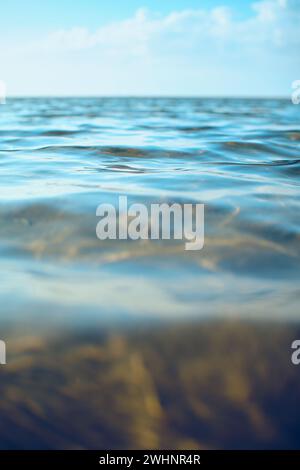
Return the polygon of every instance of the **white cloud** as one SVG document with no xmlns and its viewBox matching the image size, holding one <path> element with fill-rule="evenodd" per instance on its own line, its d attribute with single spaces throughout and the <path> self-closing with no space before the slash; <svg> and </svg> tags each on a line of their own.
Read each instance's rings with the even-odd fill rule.
<svg viewBox="0 0 300 470">
<path fill-rule="evenodd" d="M 234 20 L 234 11 L 227 7 L 222 6 L 208 10 L 199 9 L 193 10 L 174 11 L 165 16 L 154 14 L 144 9 L 139 9 L 132 18 L 106 25 L 93 32 L 81 27 L 77 27 L 67 30 L 60 30 L 53 33 L 42 42 L 44 46 L 62 51 L 67 50 L 77 50 L 93 48 L 105 49 L 111 51 L 126 50 L 126 54 L 136 54 L 149 52 L 154 50 L 160 40 L 168 40 L 170 44 L 178 45 L 180 39 L 184 48 L 190 44 L 193 48 L 197 48 L 201 41 L 213 41 L 213 45 L 225 40 L 229 42 L 247 42 L 250 46 L 265 41 L 278 46 L 284 42 L 288 44 L 291 33 L 291 23 L 297 23 L 291 20 L 291 14 L 299 20 L 300 12 L 296 9 L 294 1 L 280 0 L 264 0 L 253 4 L 253 16 L 242 21 Z M 297 35 L 300 44 L 300 34 Z"/>
<path fill-rule="evenodd" d="M 15 70 L 25 64 L 22 73 L 25 82 L 31 76 L 36 88 L 43 89 L 41 84 L 47 82 L 63 93 L 86 93 L 79 90 L 83 83 L 90 93 L 127 94 L 151 93 L 234 94 L 263 93 L 282 93 L 296 77 L 294 71 L 300 68 L 299 54 L 300 42 L 299 26 L 300 20 L 299 0 L 261 0 L 253 3 L 251 16 L 240 20 L 233 9 L 224 6 L 208 9 L 187 9 L 163 15 L 140 8 L 132 17 L 104 25 L 93 31 L 81 26 L 55 31 L 31 44 L 23 44 L 17 48 L 6 51 L 8 70 Z M 16 77 L 20 76 L 19 71 L 11 80 L 13 89 L 17 87 Z M 1 62 L 5 68 L 5 57 Z"/>
</svg>

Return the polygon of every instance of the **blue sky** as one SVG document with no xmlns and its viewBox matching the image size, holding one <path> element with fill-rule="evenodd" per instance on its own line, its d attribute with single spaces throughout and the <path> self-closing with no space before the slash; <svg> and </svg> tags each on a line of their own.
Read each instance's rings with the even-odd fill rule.
<svg viewBox="0 0 300 470">
<path fill-rule="evenodd" d="M 0 32 L 0 79 L 6 82 L 9 95 L 148 95 L 261 96 L 289 95 L 292 81 L 300 78 L 300 0 L 182 0 L 126 0 L 105 1 L 101 0 L 39 0 L 11 0 L 1 5 Z"/>
<path fill-rule="evenodd" d="M 19 32 L 49 31 L 59 28 L 70 28 L 74 26 L 86 26 L 92 28 L 96 28 L 108 22 L 125 19 L 133 15 L 140 8 L 145 8 L 165 14 L 176 10 L 197 9 L 201 8 L 208 9 L 222 5 L 226 5 L 230 7 L 236 7 L 239 2 L 241 4 L 235 10 L 238 15 L 248 15 L 251 11 L 251 0 L 244 0 L 240 2 L 233 0 L 224 1 L 216 0 L 148 0 L 142 1 L 139 0 L 116 0 L 112 1 L 96 0 L 43 0 L 43 3 L 39 0 L 11 0 L 1 5 L 1 10 L 0 27 L 1 31 L 11 32 L 17 36 Z"/>
</svg>

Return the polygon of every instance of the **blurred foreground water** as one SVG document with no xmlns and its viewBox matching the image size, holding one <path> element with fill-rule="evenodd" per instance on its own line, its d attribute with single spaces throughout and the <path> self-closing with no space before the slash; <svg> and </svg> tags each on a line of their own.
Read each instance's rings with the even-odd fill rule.
<svg viewBox="0 0 300 470">
<path fill-rule="evenodd" d="M 7 366 L 1 366 L 0 443 L 1 448 L 163 448 L 185 448 L 298 447 L 300 435 L 297 400 L 300 384 L 300 369 L 291 364 L 291 342 L 300 337 L 299 313 L 300 203 L 300 108 L 285 100 L 173 99 L 12 99 L 0 109 L 0 250 L 1 273 L 0 294 L 0 339 L 7 342 Z M 117 203 L 119 195 L 127 195 L 130 203 L 205 203 L 205 248 L 198 252 L 185 252 L 183 243 L 176 241 L 99 241 L 96 237 L 96 208 L 101 203 Z"/>
</svg>

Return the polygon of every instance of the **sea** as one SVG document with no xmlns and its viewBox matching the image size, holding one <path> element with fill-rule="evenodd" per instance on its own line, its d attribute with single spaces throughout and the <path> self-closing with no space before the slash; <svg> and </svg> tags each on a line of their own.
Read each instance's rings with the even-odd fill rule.
<svg viewBox="0 0 300 470">
<path fill-rule="evenodd" d="M 300 441 L 300 369 L 291 360 L 293 340 L 300 339 L 300 109 L 288 99 L 94 97 L 78 98 L 47 97 L 43 98 L 9 98 L 0 108 L 0 339 L 6 343 L 6 365 L 0 365 L 0 449 L 160 448 L 298 448 Z M 201 250 L 187 251 L 182 240 L 101 240 L 96 236 L 97 208 L 100 204 L 118 205 L 119 196 L 126 196 L 130 204 L 138 203 L 150 208 L 152 204 L 205 204 L 204 246 Z"/>
</svg>

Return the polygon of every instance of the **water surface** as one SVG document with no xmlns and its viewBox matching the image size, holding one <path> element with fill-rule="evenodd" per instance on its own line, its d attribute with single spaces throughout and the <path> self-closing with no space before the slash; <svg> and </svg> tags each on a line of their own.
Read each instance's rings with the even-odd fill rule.
<svg viewBox="0 0 300 470">
<path fill-rule="evenodd" d="M 156 447 L 189 445 L 197 447 L 296 446 L 300 435 L 289 400 L 289 384 L 298 390 L 297 368 L 290 365 L 290 341 L 297 337 L 300 299 L 300 219 L 300 108 L 285 100 L 256 99 L 41 98 L 37 99 L 9 99 L 6 105 L 0 107 L 0 188 L 1 338 L 8 342 L 8 365 L 1 369 L 6 400 L 0 413 L 7 426 L 1 433 L 3 447 L 42 448 L 124 446 Z M 96 208 L 101 203 L 117 203 L 119 195 L 127 195 L 130 203 L 205 203 L 205 245 L 200 252 L 186 252 L 183 243 L 176 241 L 99 241 L 96 237 Z M 118 412 L 101 418 L 111 399 L 118 400 L 119 388 L 125 386 L 127 397 Z M 274 355 L 281 366 L 283 388 L 274 392 L 274 383 L 271 379 Z M 92 390 L 83 384 L 101 369 L 115 375 L 104 384 L 100 379 Z M 233 362 L 222 362 L 224 376 L 216 378 L 216 366 L 233 342 Z M 86 430 L 70 429 L 67 416 L 70 412 L 77 419 L 86 419 Z M 217 394 L 212 403 L 209 397 L 218 383 L 224 383 L 229 396 Z M 267 331 L 278 338 L 264 350 L 263 339 Z M 225 435 L 221 428 L 224 419 L 230 423 L 232 434 Z M 77 376 L 69 375 L 70 357 L 78 367 Z M 251 363 L 261 357 L 257 351 L 266 351 L 264 366 Z M 134 394 L 144 396 L 139 409 L 134 409 Z M 256 326 L 249 332 L 238 325 L 256 321 Z M 245 435 L 240 431 L 240 413 L 245 413 Z M 194 328 L 198 331 L 199 343 L 193 336 L 191 352 L 188 346 Z M 116 378 L 123 367 L 132 372 L 126 377 Z M 150 358 L 161 364 L 161 370 L 154 370 Z M 58 410 L 55 426 L 50 416 L 54 409 Z M 247 350 L 237 339 L 241 337 L 249 342 Z M 86 398 L 91 392 L 94 400 L 86 407 Z M 210 351 L 215 348 L 216 357 L 210 362 Z M 59 347 L 58 357 L 52 353 L 57 343 Z M 250 343 L 257 346 L 247 354 Z M 181 393 L 173 392 L 175 386 L 181 387 Z M 170 362 L 178 375 L 175 380 Z M 73 406 L 67 406 L 71 393 Z M 227 323 L 233 325 L 228 334 Z M 19 395 L 24 388 L 26 397 Z M 13 418 L 8 414 L 14 408 Z"/>
<path fill-rule="evenodd" d="M 149 318 L 225 315 L 297 318 L 299 303 L 299 207 L 300 131 L 299 108 L 286 100 L 171 99 L 13 99 L 0 109 L 0 162 L 1 168 L 0 245 L 1 264 L 5 273 L 0 293 L 6 304 L 2 318 L 27 311 L 38 316 L 43 311 L 43 324 L 59 310 L 60 315 L 71 316 L 72 322 L 84 317 L 84 322 L 116 317 Z M 103 202 L 116 203 L 119 195 L 127 195 L 130 202 L 204 203 L 206 207 L 205 226 L 205 248 L 197 253 L 186 253 L 182 245 L 172 241 L 156 242 L 100 242 L 95 235 L 97 205 Z"/>
</svg>

